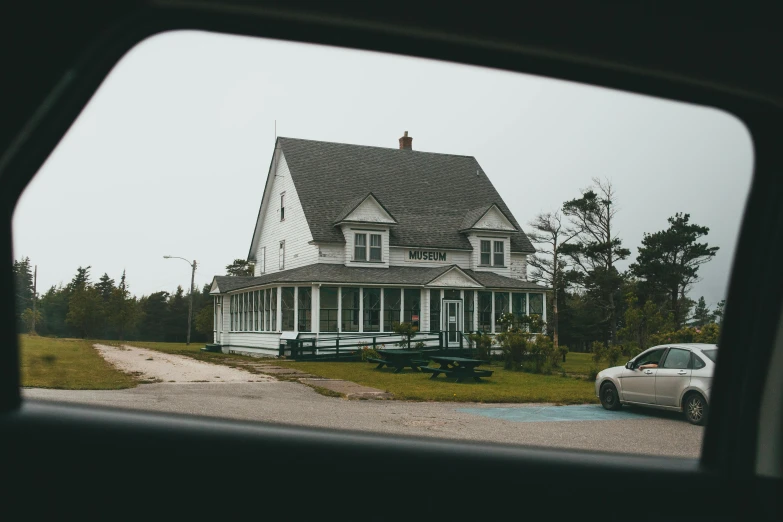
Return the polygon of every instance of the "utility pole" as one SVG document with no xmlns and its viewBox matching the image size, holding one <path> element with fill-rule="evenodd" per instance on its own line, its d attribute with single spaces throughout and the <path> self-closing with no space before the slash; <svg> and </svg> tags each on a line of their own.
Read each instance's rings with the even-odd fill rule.
<svg viewBox="0 0 783 522">
<path fill-rule="evenodd" d="M 189 303 L 188 324 L 188 328 L 186 341 L 186 345 L 190 344 L 191 331 L 192 319 L 193 299 L 194 289 L 194 282 L 195 272 L 197 265 L 197 261 L 193 259 L 192 263 L 188 260 L 184 258 L 176 256 L 172 256 L 166 255 L 163 259 L 169 259 L 174 258 L 181 259 L 187 262 L 192 268 L 191 283 L 190 296 Z"/>
<path fill-rule="evenodd" d="M 32 334 L 36 334 L 36 318 L 37 284 L 37 265 L 35 265 L 34 272 L 33 298 L 33 303 L 32 312 L 33 310 L 32 319 Z"/>
</svg>

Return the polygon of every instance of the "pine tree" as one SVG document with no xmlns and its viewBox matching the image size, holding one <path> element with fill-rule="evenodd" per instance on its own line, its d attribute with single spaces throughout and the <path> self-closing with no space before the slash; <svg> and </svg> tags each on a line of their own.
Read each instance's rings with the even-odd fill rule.
<svg viewBox="0 0 783 522">
<path fill-rule="evenodd" d="M 226 266 L 227 276 L 253 276 L 254 272 L 254 265 L 245 260 L 241 259 L 235 259 L 232 264 Z"/>
<path fill-rule="evenodd" d="M 15 311 L 18 325 L 23 328 L 21 317 L 24 311 L 29 308 L 32 309 L 33 293 L 33 275 L 29 256 L 18 261 L 14 261 L 13 265 L 13 269 L 15 285 L 15 302 L 16 306 Z"/>
<path fill-rule="evenodd" d="M 128 334 L 135 326 L 139 318 L 138 304 L 136 298 L 131 295 L 126 280 L 126 273 L 124 269 L 119 285 L 112 289 L 108 305 L 107 321 L 112 327 L 117 337 L 120 341 L 124 340 Z"/>
<path fill-rule="evenodd" d="M 701 296 L 698 301 L 694 310 L 691 320 L 690 325 L 695 326 L 702 326 L 714 322 L 714 313 L 710 311 L 703 296 Z"/>
<path fill-rule="evenodd" d="M 561 246 L 561 253 L 569 258 L 571 267 L 567 275 L 567 281 L 581 288 L 593 306 L 601 312 L 600 322 L 606 327 L 608 340 L 611 344 L 615 341 L 617 328 L 620 315 L 617 300 L 621 301 L 620 293 L 624 278 L 616 267 L 616 263 L 627 258 L 631 251 L 623 247 L 621 239 L 617 236 L 614 220 L 618 209 L 616 205 L 616 194 L 611 182 L 593 178 L 593 187 L 583 192 L 582 197 L 565 202 L 563 206 L 563 214 L 571 220 L 572 227 L 580 231 L 575 242 Z"/>
<path fill-rule="evenodd" d="M 653 296 L 660 302 L 668 301 L 669 309 L 673 314 L 676 330 L 684 324 L 689 309 L 686 299 L 687 292 L 693 283 L 697 282 L 699 267 L 714 257 L 719 249 L 697 241 L 708 234 L 710 228 L 689 223 L 690 215 L 678 213 L 668 219 L 670 226 L 665 230 L 650 234 L 645 234 L 636 260 L 629 268 L 634 275 L 642 280 L 642 285 L 646 287 L 646 292 Z"/>
<path fill-rule="evenodd" d="M 115 281 L 109 277 L 107 273 L 104 273 L 99 280 L 99 282 L 95 285 L 102 297 L 105 302 L 109 301 L 115 288 Z"/>
</svg>

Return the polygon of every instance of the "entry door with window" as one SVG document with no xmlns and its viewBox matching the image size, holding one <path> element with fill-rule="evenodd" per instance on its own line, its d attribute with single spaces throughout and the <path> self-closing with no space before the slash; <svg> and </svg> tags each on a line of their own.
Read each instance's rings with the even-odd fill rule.
<svg viewBox="0 0 783 522">
<path fill-rule="evenodd" d="M 446 334 L 446 339 L 448 347 L 459 346 L 459 332 L 462 332 L 462 315 L 461 311 L 462 301 L 452 301 L 444 300 L 442 310 L 442 329 Z"/>
</svg>

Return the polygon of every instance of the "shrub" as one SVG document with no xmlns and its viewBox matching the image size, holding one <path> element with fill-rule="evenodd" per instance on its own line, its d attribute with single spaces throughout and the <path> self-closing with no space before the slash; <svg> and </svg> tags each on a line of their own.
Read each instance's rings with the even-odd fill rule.
<svg viewBox="0 0 783 522">
<path fill-rule="evenodd" d="M 606 364 L 606 367 L 616 366 L 623 355 L 623 347 L 619 345 L 610 345 L 608 346 L 600 342 L 596 341 L 591 344 L 591 351 L 593 354 L 593 360 L 599 367 L 603 360 Z"/>
<path fill-rule="evenodd" d="M 367 346 L 363 346 L 359 351 L 360 356 L 362 361 L 367 361 L 368 358 L 372 358 L 376 359 L 380 358 L 380 354 L 374 349 Z"/>
<path fill-rule="evenodd" d="M 504 365 L 505 369 L 527 371 L 533 373 L 544 373 L 551 374 L 553 369 L 559 366 L 559 352 L 555 350 L 552 339 L 547 336 L 533 333 L 540 330 L 541 320 L 535 316 L 527 316 L 522 318 L 517 326 L 513 324 L 514 318 L 511 314 L 503 314 L 499 321 L 503 328 L 501 333 L 496 334 L 496 342 L 500 347 L 503 354 Z"/>
<path fill-rule="evenodd" d="M 400 341 L 395 343 L 396 346 L 405 349 L 412 346 L 411 341 L 417 334 L 419 330 L 418 327 L 414 326 L 409 323 L 403 323 L 393 326 L 393 331 L 401 337 Z M 414 346 L 423 345 L 423 343 L 419 343 Z"/>
<path fill-rule="evenodd" d="M 477 358 L 483 360 L 490 360 L 491 348 L 495 343 L 495 339 L 489 334 L 482 332 L 478 333 L 468 334 L 467 337 L 472 346 L 475 346 L 477 353 Z"/>
<path fill-rule="evenodd" d="M 600 371 L 599 367 L 594 365 L 589 370 L 588 376 L 589 380 L 595 381 L 597 377 L 597 375 Z"/>
</svg>

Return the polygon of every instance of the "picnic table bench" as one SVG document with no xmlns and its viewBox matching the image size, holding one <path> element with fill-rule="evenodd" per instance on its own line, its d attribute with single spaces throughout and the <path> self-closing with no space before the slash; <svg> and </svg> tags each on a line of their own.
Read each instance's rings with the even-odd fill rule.
<svg viewBox="0 0 783 522">
<path fill-rule="evenodd" d="M 372 358 L 368 358 L 367 361 L 377 363 L 376 369 L 380 369 L 386 366 L 390 368 L 395 368 L 394 373 L 400 373 L 406 366 L 418 371 L 422 367 L 426 366 L 430 362 L 422 357 L 422 352 L 410 350 L 376 350 L 383 357 L 382 359 Z"/>
<path fill-rule="evenodd" d="M 443 374 L 449 377 L 455 377 L 457 382 L 461 382 L 466 378 L 472 378 L 477 382 L 481 382 L 481 377 L 489 377 L 493 374 L 493 370 L 481 370 L 475 369 L 485 361 L 465 358 L 453 356 L 429 356 L 430 359 L 441 365 L 437 368 L 421 366 L 421 370 L 427 372 L 432 373 L 431 379 L 435 379 L 438 375 Z"/>
</svg>

